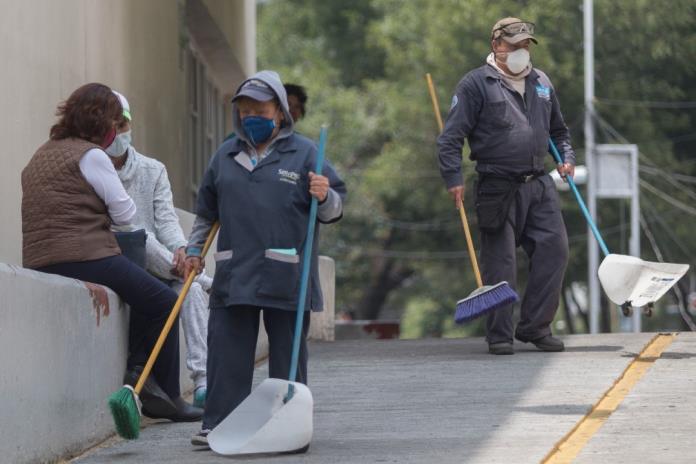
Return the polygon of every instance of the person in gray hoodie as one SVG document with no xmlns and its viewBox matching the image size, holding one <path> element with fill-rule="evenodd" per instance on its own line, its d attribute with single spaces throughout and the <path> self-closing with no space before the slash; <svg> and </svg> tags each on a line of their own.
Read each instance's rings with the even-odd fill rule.
<svg viewBox="0 0 696 464">
<path fill-rule="evenodd" d="M 166 283 L 178 293 L 182 291 L 186 240 L 174 207 L 171 187 L 165 165 L 155 159 L 139 153 L 131 143 L 131 116 L 130 105 L 125 96 L 115 91 L 124 109 L 125 120 L 117 129 L 118 133 L 112 144 L 104 150 L 109 155 L 124 188 L 137 207 L 131 228 L 119 230 L 144 229 L 148 235 L 145 245 L 146 270 Z M 187 364 L 194 387 L 194 405 L 201 408 L 205 405 L 206 387 L 206 378 L 208 299 L 208 293 L 213 279 L 202 273 L 191 286 L 181 308 L 180 318 L 183 326 L 187 349 Z"/>
<path fill-rule="evenodd" d="M 210 313 L 208 327 L 208 390 L 201 432 L 191 438 L 194 445 L 207 445 L 207 434 L 244 400 L 251 392 L 256 346 L 262 308 L 264 324 L 269 337 L 269 377 L 288 379 L 299 288 L 300 270 L 312 196 L 319 201 L 318 222 L 326 224 L 338 221 L 342 216 L 346 187 L 329 162 L 325 163 L 323 176 L 313 172 L 318 152 L 313 141 L 294 132 L 294 123 L 289 111 L 286 92 L 278 74 L 272 71 L 261 71 L 242 83 L 235 94 L 232 105 L 234 137 L 224 142 L 212 158 L 199 188 L 193 228 L 186 251 L 186 274 L 200 271 L 202 246 L 214 223 L 219 222 L 220 228 L 215 256 L 216 267 L 210 300 Z M 304 310 L 322 311 L 323 303 L 319 282 L 317 245 L 319 223 L 312 252 L 307 304 Z M 310 319 L 304 318 L 297 381 L 307 384 L 307 349 L 305 341 Z"/>
</svg>

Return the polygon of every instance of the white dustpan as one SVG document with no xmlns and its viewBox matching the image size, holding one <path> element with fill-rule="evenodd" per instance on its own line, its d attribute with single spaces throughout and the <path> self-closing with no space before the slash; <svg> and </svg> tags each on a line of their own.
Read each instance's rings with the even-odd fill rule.
<svg viewBox="0 0 696 464">
<path fill-rule="evenodd" d="M 614 254 L 609 254 L 602 262 L 598 270 L 598 275 L 603 288 L 610 300 L 619 305 L 627 303 L 634 307 L 640 307 L 652 304 L 665 294 L 689 269 L 689 265 L 685 264 L 646 262 L 636 257 Z"/>
<path fill-rule="evenodd" d="M 216 453 L 226 455 L 291 452 L 303 449 L 309 445 L 313 432 L 313 398 L 311 392 L 305 385 L 280 379 L 270 378 L 265 380 L 228 416 L 209 433 L 208 438 L 209 447 Z M 288 402 L 284 403 L 289 384 L 293 385 L 294 393 Z"/>
<path fill-rule="evenodd" d="M 650 315 L 652 304 L 661 297 L 685 274 L 689 267 L 685 264 L 648 262 L 632 256 L 611 254 L 608 249 L 583 200 L 573 180 L 572 176 L 568 175 L 566 179 L 577 200 L 580 207 L 605 257 L 598 270 L 599 280 L 609 299 L 620 306 L 624 315 L 628 316 L 632 312 L 631 307 L 639 307 L 647 305 L 650 310 L 646 314 Z M 557 163 L 563 163 L 562 159 L 553 141 L 549 138 L 549 147 Z"/>
</svg>

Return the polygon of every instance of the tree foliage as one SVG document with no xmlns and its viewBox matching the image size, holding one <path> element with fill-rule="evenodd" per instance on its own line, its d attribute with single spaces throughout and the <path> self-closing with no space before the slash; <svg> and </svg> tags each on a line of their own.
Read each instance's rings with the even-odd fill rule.
<svg viewBox="0 0 696 464">
<path fill-rule="evenodd" d="M 330 123 L 328 155 L 348 183 L 349 193 L 344 219 L 338 226 L 323 228 L 322 252 L 337 259 L 337 310 L 350 311 L 356 318 L 399 317 L 405 312 L 404 327 L 412 336 L 457 334 L 480 330 L 480 324 L 463 329 L 453 327 L 450 320 L 455 302 L 476 288 L 459 219 L 438 174 L 435 141 L 437 130 L 424 76 L 429 71 L 433 76 L 444 116 L 455 85 L 466 72 L 483 64 L 488 50 L 491 25 L 502 16 L 518 16 L 536 23 L 539 44 L 532 49 L 533 64 L 549 74 L 559 95 L 564 115 L 582 162 L 583 158 L 583 50 L 582 1 L 576 0 L 513 1 L 461 0 L 270 0 L 259 5 L 258 45 L 259 67 L 279 70 L 284 81 L 305 85 L 309 92 L 308 114 L 298 129 L 315 138 L 322 123 Z M 596 84 L 599 143 L 618 142 L 621 134 L 631 143 L 637 143 L 644 156 L 640 162 L 670 172 L 696 176 L 696 108 L 655 107 L 645 102 L 696 101 L 696 4 L 691 0 L 595 0 Z M 688 238 L 694 220 L 650 193 L 644 191 L 646 216 L 666 254 L 675 260 L 695 262 L 696 244 Z M 571 195 L 562 193 L 564 214 L 571 243 L 571 258 L 566 281 L 586 281 L 586 225 Z M 601 203 L 600 222 L 611 248 L 626 253 L 627 221 L 618 202 Z M 694 204 L 694 183 L 671 184 L 663 176 L 640 173 L 648 181 L 680 201 Z M 466 161 L 467 209 L 475 223 L 470 202 L 473 166 Z M 524 285 L 526 260 L 520 255 L 520 290 Z M 644 256 L 654 256 L 644 236 Z"/>
</svg>

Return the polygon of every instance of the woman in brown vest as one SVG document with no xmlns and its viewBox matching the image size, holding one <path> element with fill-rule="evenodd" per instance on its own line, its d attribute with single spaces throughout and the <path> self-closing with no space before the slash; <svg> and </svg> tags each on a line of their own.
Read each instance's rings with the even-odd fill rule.
<svg viewBox="0 0 696 464">
<path fill-rule="evenodd" d="M 123 109 L 117 96 L 105 85 L 94 83 L 79 87 L 57 110 L 59 121 L 51 128 L 49 140 L 38 149 L 22 173 L 22 189 L 23 265 L 28 268 L 100 284 L 111 288 L 130 306 L 129 353 L 127 364 L 126 382 L 134 384 L 177 298 L 174 291 L 123 256 L 110 229 L 111 224 L 127 225 L 135 213 L 135 205 L 125 191 L 107 154 L 102 150 L 114 140 L 117 126 L 124 121 Z M 170 332 L 141 396 L 143 413 L 151 417 L 170 419 L 176 421 L 195 421 L 200 419 L 203 410 L 189 405 L 180 397 L 178 321 Z"/>
</svg>

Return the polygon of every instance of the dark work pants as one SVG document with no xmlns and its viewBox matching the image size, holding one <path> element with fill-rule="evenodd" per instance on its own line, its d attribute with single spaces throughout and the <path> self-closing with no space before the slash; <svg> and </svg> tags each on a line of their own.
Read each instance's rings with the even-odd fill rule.
<svg viewBox="0 0 696 464">
<path fill-rule="evenodd" d="M 233 306 L 221 309 L 211 309 L 208 326 L 207 394 L 202 429 L 212 429 L 225 419 L 251 392 L 255 362 L 255 354 L 260 321 L 261 308 L 254 306 Z M 296 312 L 277 309 L 265 309 L 263 313 L 264 326 L 268 334 L 269 346 L 269 377 L 273 378 L 288 379 L 291 359 L 296 317 Z M 305 312 L 304 317 L 296 381 L 307 385 L 307 354 L 306 337 L 309 326 L 310 312 Z"/>
<path fill-rule="evenodd" d="M 553 181 L 549 175 L 544 175 L 528 183 L 521 184 L 508 214 L 508 221 L 499 232 L 492 234 L 481 233 L 481 257 L 482 277 L 485 285 L 492 285 L 506 280 L 512 288 L 516 288 L 516 247 L 521 246 L 529 259 L 527 286 L 521 304 L 521 318 L 514 333 L 523 339 L 532 340 L 551 334 L 550 325 L 558 308 L 562 283 L 568 259 L 568 240 L 561 212 L 559 198 Z M 513 304 L 491 312 L 487 320 L 487 342 L 492 343 L 513 342 Z"/>
<path fill-rule="evenodd" d="M 177 299 L 177 294 L 166 285 L 123 256 L 119 255 L 90 261 L 54 264 L 36 270 L 43 272 L 57 274 L 106 286 L 115 292 L 130 306 L 129 345 L 129 354 L 127 364 L 129 369 L 137 365 L 144 366 L 155 343 Z M 152 372 L 156 381 L 172 399 L 180 397 L 179 372 L 179 331 L 177 319 L 163 345 Z"/>
</svg>

